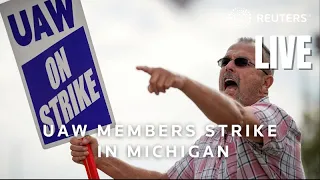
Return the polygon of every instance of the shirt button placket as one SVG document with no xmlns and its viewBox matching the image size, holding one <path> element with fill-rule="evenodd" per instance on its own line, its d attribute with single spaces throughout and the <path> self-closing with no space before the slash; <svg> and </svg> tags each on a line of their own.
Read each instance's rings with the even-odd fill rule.
<svg viewBox="0 0 320 180">
<path fill-rule="evenodd" d="M 217 176 L 220 170 L 221 160 L 222 162 L 222 156 L 217 158 L 216 158 L 215 169 L 214 177 L 219 177 Z M 228 135 L 226 132 L 225 135 L 220 138 L 218 146 L 224 147 L 226 143 L 228 136 Z M 216 151 L 216 157 L 218 156 L 218 151 Z"/>
</svg>

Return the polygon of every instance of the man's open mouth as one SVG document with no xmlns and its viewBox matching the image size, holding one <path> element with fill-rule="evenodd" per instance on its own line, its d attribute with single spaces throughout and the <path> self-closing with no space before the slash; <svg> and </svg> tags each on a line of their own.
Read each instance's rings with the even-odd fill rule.
<svg viewBox="0 0 320 180">
<path fill-rule="evenodd" d="M 226 90 L 228 88 L 237 88 L 238 86 L 238 84 L 232 79 L 227 78 L 227 79 L 224 80 L 224 90 Z"/>
</svg>

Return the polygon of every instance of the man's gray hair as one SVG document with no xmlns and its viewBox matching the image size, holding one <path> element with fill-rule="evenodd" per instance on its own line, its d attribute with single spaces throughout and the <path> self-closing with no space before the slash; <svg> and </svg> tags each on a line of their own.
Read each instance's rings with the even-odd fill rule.
<svg viewBox="0 0 320 180">
<path fill-rule="evenodd" d="M 263 55 L 263 62 L 267 62 L 270 63 L 270 50 L 263 44 L 265 43 L 262 43 Z M 238 43 L 246 43 L 250 44 L 255 45 L 255 39 L 250 37 L 242 37 L 238 39 Z M 270 72 L 273 76 L 274 74 L 274 70 L 272 69 L 267 69 L 269 70 L 264 70 L 267 71 L 270 75 Z"/>
</svg>

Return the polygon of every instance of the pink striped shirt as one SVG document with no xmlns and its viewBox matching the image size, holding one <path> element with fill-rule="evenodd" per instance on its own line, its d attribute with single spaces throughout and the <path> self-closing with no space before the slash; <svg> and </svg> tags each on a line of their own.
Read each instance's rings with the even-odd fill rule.
<svg viewBox="0 0 320 180">
<path fill-rule="evenodd" d="M 264 126 L 260 132 L 264 135 L 263 144 L 259 144 L 252 141 L 247 138 L 236 136 L 232 137 L 227 131 L 225 136 L 221 136 L 221 128 L 214 128 L 215 134 L 212 138 L 204 135 L 194 144 L 200 148 L 195 150 L 199 152 L 199 157 L 193 158 L 188 152 L 182 160 L 177 161 L 173 167 L 171 167 L 167 173 L 168 177 L 172 179 L 260 179 L 305 179 L 304 171 L 301 159 L 301 134 L 292 118 L 286 112 L 275 105 L 270 103 L 267 96 L 253 105 L 255 111 L 254 113 Z M 218 146 L 228 146 L 228 158 L 222 155 L 218 158 Z M 268 137 L 268 125 L 276 125 L 276 137 Z M 211 147 L 214 156 L 202 157 L 207 146 Z"/>
</svg>

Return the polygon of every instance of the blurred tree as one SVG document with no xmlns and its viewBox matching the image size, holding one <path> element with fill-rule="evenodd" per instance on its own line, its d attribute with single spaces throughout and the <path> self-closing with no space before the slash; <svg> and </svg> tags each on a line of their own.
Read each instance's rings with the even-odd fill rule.
<svg viewBox="0 0 320 180">
<path fill-rule="evenodd" d="M 172 4 L 174 8 L 173 10 L 177 11 L 175 12 L 180 12 L 187 13 L 195 4 L 196 3 L 200 3 L 198 2 L 202 0 L 164 0 L 163 2 L 167 4 L 169 8 L 170 7 L 173 7 L 171 6 Z M 180 10 L 178 11 L 175 10 Z"/>
<path fill-rule="evenodd" d="M 320 110 L 319 106 L 318 106 L 315 111 L 309 111 L 305 112 L 304 117 L 303 129 L 302 130 L 304 133 L 302 143 L 302 159 L 305 170 L 306 176 L 308 178 L 316 179 L 320 179 L 320 139 L 319 141 L 320 135 Z M 318 51 L 319 54 L 320 52 L 320 34 L 316 37 L 316 41 L 315 45 Z"/>
<path fill-rule="evenodd" d="M 318 50 L 319 53 L 320 51 L 320 35 L 318 35 L 316 39 L 316 46 Z"/>
<path fill-rule="evenodd" d="M 183 9 L 188 8 L 188 7 L 193 0 L 171 0 L 174 4 L 178 6 L 178 7 Z"/>
<path fill-rule="evenodd" d="M 304 118 L 304 126 L 303 128 L 304 134 L 302 142 L 302 159 L 307 179 L 308 178 L 315 178 L 319 179 L 320 177 L 320 143 L 319 139 L 320 135 L 320 131 L 319 110 L 315 111 L 317 112 L 311 112 L 305 113 Z"/>
</svg>

